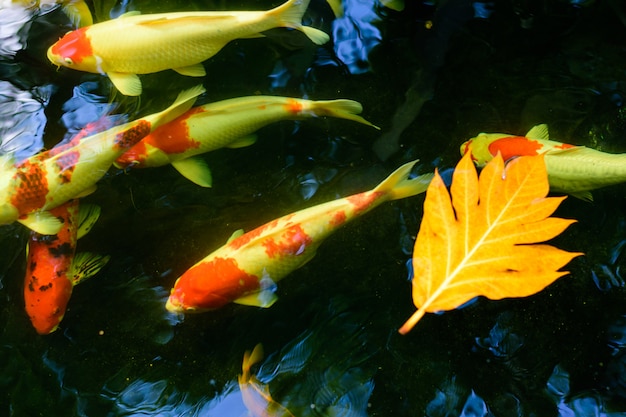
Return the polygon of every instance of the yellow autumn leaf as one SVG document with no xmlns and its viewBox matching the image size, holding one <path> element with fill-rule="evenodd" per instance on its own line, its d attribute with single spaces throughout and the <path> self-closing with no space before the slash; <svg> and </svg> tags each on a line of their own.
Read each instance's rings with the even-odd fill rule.
<svg viewBox="0 0 626 417">
<path fill-rule="evenodd" d="M 424 215 L 414 248 L 412 290 L 413 302 L 418 309 L 398 331 L 403 334 L 409 332 L 425 313 L 451 310 L 478 296 L 499 299 L 510 297 L 524 297 L 538 292 L 568 272 L 559 270 L 573 258 L 583 254 L 564 251 L 549 245 L 536 243 L 546 241 L 562 233 L 574 220 L 549 217 L 565 197 L 546 197 L 549 187 L 543 155 L 518 157 L 505 166 L 500 154 L 484 167 L 479 178 L 469 153 L 464 156 L 455 169 L 449 193 L 437 171 L 429 187 L 424 204 Z"/>
</svg>

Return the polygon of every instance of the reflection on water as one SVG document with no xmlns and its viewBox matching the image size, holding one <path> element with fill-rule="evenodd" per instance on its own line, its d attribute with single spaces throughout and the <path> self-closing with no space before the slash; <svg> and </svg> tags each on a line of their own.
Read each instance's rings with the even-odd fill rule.
<svg viewBox="0 0 626 417">
<path fill-rule="evenodd" d="M 47 120 L 44 110 L 53 90 L 52 86 L 38 88 L 31 92 L 20 90 L 12 84 L 6 81 L 0 80 L 0 154 L 13 154 L 17 160 L 27 158 L 43 148 L 43 135 Z"/>
</svg>

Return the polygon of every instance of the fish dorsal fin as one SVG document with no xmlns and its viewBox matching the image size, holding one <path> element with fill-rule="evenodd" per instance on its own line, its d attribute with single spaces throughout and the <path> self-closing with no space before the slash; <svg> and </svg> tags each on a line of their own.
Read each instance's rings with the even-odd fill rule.
<svg viewBox="0 0 626 417">
<path fill-rule="evenodd" d="M 265 289 L 252 293 L 248 294 L 233 301 L 235 303 L 243 305 L 260 307 L 265 308 L 269 308 L 276 302 L 278 298 L 272 289 Z"/>
<path fill-rule="evenodd" d="M 228 244 L 229 243 L 235 239 L 243 235 L 244 234 L 244 230 L 242 229 L 238 229 L 230 236 L 226 243 Z"/>
<path fill-rule="evenodd" d="M 253 134 L 245 136 L 236 139 L 231 142 L 231 143 L 227 145 L 228 148 L 232 148 L 233 149 L 246 147 L 254 144 L 257 140 L 257 135 Z"/>
<path fill-rule="evenodd" d="M 127 96 L 137 96 L 141 95 L 142 91 L 142 86 L 141 82 L 139 78 L 136 74 L 124 73 L 112 72 L 108 72 L 107 74 L 111 81 L 118 90 L 123 94 Z"/>
<path fill-rule="evenodd" d="M 569 154 L 583 152 L 589 149 L 584 146 L 571 146 L 569 147 L 560 149 L 556 148 L 550 149 L 544 154 L 548 155 L 553 156 L 565 154 Z"/>
<path fill-rule="evenodd" d="M 198 185 L 202 187 L 208 188 L 212 186 L 212 177 L 211 172 L 204 160 L 199 158 L 188 158 L 180 160 L 174 161 L 171 164 L 181 175 Z"/>
<path fill-rule="evenodd" d="M 194 77 L 202 77 L 206 76 L 206 71 L 204 67 L 201 63 L 200 63 L 184 67 L 176 68 L 172 68 L 173 70 L 182 75 Z"/>
<path fill-rule="evenodd" d="M 539 124 L 530 129 L 526 135 L 525 136 L 530 139 L 541 140 L 549 140 L 549 133 L 547 124 Z"/>
<path fill-rule="evenodd" d="M 48 211 L 40 211 L 31 213 L 24 218 L 17 220 L 21 223 L 37 233 L 44 235 L 53 235 L 58 233 L 62 227 L 62 223 Z"/>
<path fill-rule="evenodd" d="M 128 12 L 121 14 L 123 15 L 118 16 L 118 19 L 121 19 L 134 16 L 141 15 L 141 12 L 139 11 L 128 11 Z"/>
<path fill-rule="evenodd" d="M 79 221 L 77 231 L 77 238 L 79 239 L 88 233 L 96 222 L 100 216 L 101 210 L 99 206 L 92 204 L 80 204 L 79 213 Z"/>
<path fill-rule="evenodd" d="M 68 276 L 74 286 L 93 276 L 103 268 L 109 260 L 110 256 L 94 254 L 87 252 L 83 252 L 81 253 L 77 253 L 74 258 Z"/>
<path fill-rule="evenodd" d="M 65 2 L 62 7 L 63 12 L 67 15 L 70 20 L 75 27 L 82 27 L 89 26 L 93 24 L 93 18 L 90 11 L 88 6 L 84 1 L 80 0 L 81 1 Z"/>
</svg>

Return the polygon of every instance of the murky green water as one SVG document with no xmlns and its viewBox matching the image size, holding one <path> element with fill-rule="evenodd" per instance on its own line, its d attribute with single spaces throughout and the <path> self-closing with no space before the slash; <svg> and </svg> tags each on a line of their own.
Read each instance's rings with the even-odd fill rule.
<svg viewBox="0 0 626 417">
<path fill-rule="evenodd" d="M 480 299 L 465 308 L 440 315 L 427 315 L 407 337 L 396 332 L 413 311 L 407 265 L 421 217 L 422 196 L 387 204 L 338 231 L 320 249 L 315 259 L 278 284 L 279 301 L 268 310 L 234 305 L 211 313 L 183 317 L 167 313 L 163 305 L 177 276 L 226 241 L 235 229 L 250 229 L 298 209 L 371 188 L 401 163 L 420 157 L 419 171 L 446 170 L 457 164 L 459 144 L 481 131 L 523 134 L 535 124 L 548 123 L 553 138 L 617 153 L 626 152 L 626 10 L 620 1 L 473 2 L 469 1 L 409 2 L 401 14 L 361 0 L 344 1 L 347 16 L 335 23 L 326 2 L 312 0 L 307 22 L 334 34 L 332 43 L 316 49 L 297 33 L 276 30 L 263 39 L 237 40 L 206 63 L 204 102 L 260 93 L 318 99 L 351 98 L 364 104 L 364 116 L 382 128 L 381 132 L 345 121 L 326 119 L 279 123 L 260 130 L 255 146 L 217 151 L 204 156 L 214 175 L 213 189 L 200 189 L 169 167 L 128 172 L 112 169 L 86 201 L 102 206 L 102 215 L 92 232 L 81 240 L 79 248 L 112 256 L 103 272 L 76 288 L 60 330 L 46 337 L 36 335 L 23 309 L 22 291 L 27 230 L 18 224 L 0 227 L 0 416 L 246 416 L 237 381 L 245 351 L 262 342 L 267 358 L 252 370 L 268 385 L 273 397 L 297 416 L 626 416 L 626 296 L 623 276 L 626 217 L 625 185 L 595 191 L 593 204 L 568 197 L 556 214 L 579 220 L 555 241 L 560 248 L 587 253 L 567 266 L 572 273 L 531 298 L 496 301 Z M 44 56 L 47 47 L 72 27 L 60 9 L 38 13 L 0 9 L 0 130 L 3 152 L 18 151 L 23 156 L 54 145 L 105 113 L 115 112 L 132 118 L 162 109 L 182 90 L 198 82 L 170 71 L 143 76 L 144 93 L 140 100 L 114 95 L 106 77 L 53 68 Z M 204 9 L 267 9 L 281 2 L 255 1 L 158 2 L 146 1 L 92 4 L 98 21 L 131 10 L 151 12 Z"/>
</svg>

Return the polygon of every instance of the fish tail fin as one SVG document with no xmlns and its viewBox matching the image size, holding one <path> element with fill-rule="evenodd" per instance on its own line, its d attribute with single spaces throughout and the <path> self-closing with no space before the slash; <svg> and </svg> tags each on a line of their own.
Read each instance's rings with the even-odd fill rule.
<svg viewBox="0 0 626 417">
<path fill-rule="evenodd" d="M 151 129 L 154 130 L 159 126 L 168 123 L 184 113 L 192 107 L 197 97 L 206 91 L 202 85 L 198 85 L 191 88 L 180 92 L 175 100 L 169 107 L 162 111 L 146 117 L 145 119 L 149 121 L 152 125 Z"/>
<path fill-rule="evenodd" d="M 337 100 L 325 100 L 312 102 L 311 111 L 318 116 L 327 116 L 351 120 L 374 128 L 380 131 L 380 128 L 358 115 L 363 109 L 361 104 L 357 101 L 344 99 L 339 99 Z"/>
<path fill-rule="evenodd" d="M 87 252 L 82 252 L 76 254 L 72 262 L 71 268 L 68 274 L 68 277 L 74 286 L 95 275 L 104 267 L 111 257 L 107 255 L 100 255 Z"/>
<path fill-rule="evenodd" d="M 381 192 L 387 194 L 389 200 L 395 200 L 410 197 L 425 192 L 430 182 L 433 177 L 433 173 L 424 174 L 414 178 L 409 179 L 409 176 L 413 167 L 419 160 L 416 160 L 405 164 L 398 168 L 391 174 L 372 191 L 377 192 Z"/>
<path fill-rule="evenodd" d="M 82 0 L 67 2 L 62 6 L 63 12 L 67 15 L 70 20 L 75 27 L 80 27 L 91 26 L 93 23 L 93 18 L 90 10 L 86 3 Z"/>
<path fill-rule="evenodd" d="M 285 3 L 267 12 L 270 15 L 275 16 L 278 21 L 278 25 L 295 29 L 304 33 L 315 44 L 320 45 L 329 41 L 329 35 L 318 29 L 302 25 L 301 20 L 309 4 L 310 0 L 290 0 Z"/>
<path fill-rule="evenodd" d="M 252 352 L 248 351 L 244 352 L 244 357 L 242 365 L 242 370 L 244 374 L 248 373 L 253 365 L 257 363 L 262 359 L 264 355 L 263 348 L 262 344 L 258 343 L 254 348 Z"/>
</svg>

